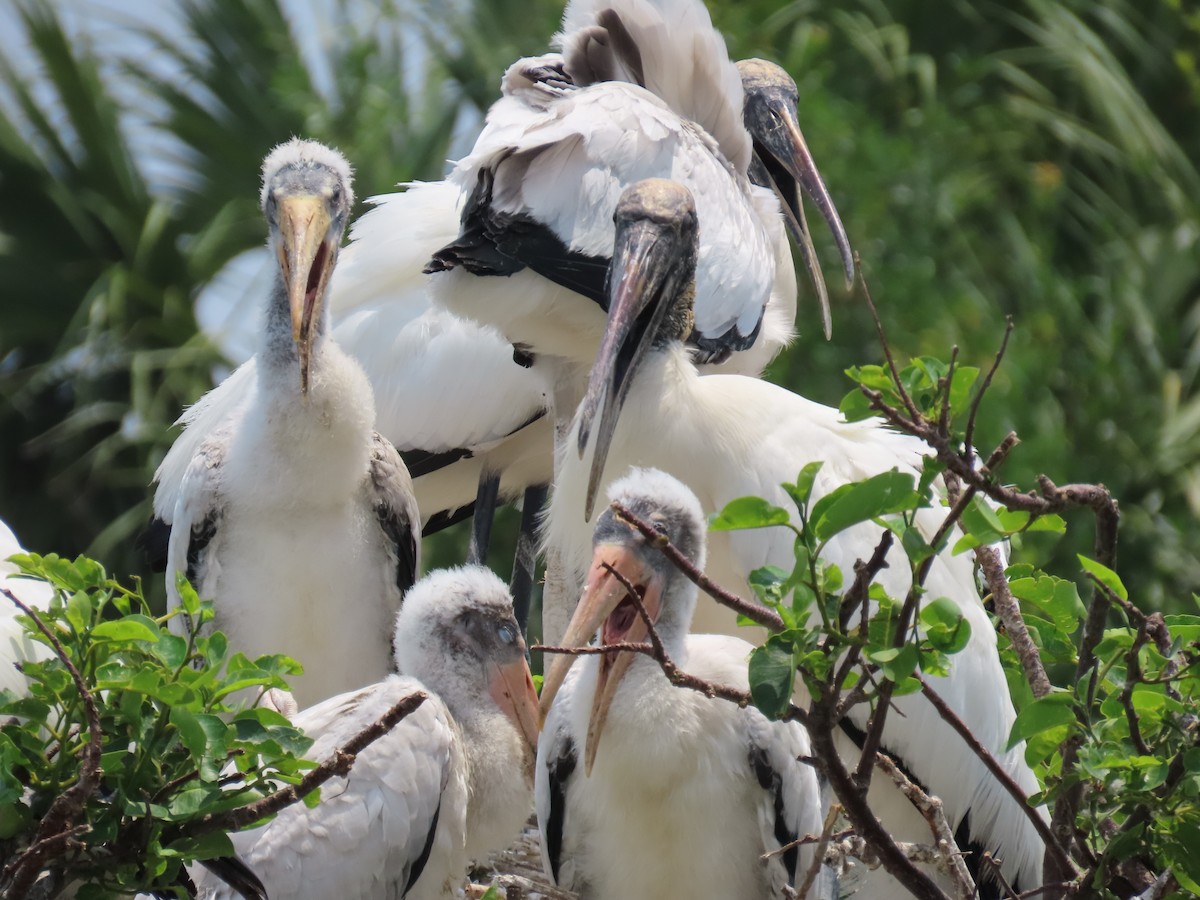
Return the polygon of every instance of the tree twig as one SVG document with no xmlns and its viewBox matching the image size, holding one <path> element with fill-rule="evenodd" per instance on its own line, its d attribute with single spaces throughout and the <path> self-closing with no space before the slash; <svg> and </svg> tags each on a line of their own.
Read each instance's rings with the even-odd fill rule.
<svg viewBox="0 0 1200 900">
<path fill-rule="evenodd" d="M 619 518 L 636 529 L 650 545 L 661 552 L 690 580 L 715 600 L 774 632 L 784 631 L 785 624 L 780 616 L 770 609 L 742 598 L 715 583 L 663 535 L 617 500 L 613 501 L 611 507 Z"/>
<path fill-rule="evenodd" d="M 927 822 L 941 856 L 941 864 L 954 884 L 960 900 L 970 900 L 975 896 L 976 888 L 945 817 L 941 800 L 930 796 L 913 783 L 886 754 L 877 753 L 876 763 L 892 780 Z"/>
<path fill-rule="evenodd" d="M 239 830 L 281 810 L 298 801 L 333 777 L 348 775 L 358 755 L 370 745 L 387 734 L 401 721 L 422 705 L 428 695 L 423 691 L 415 691 L 396 703 L 381 716 L 332 753 L 325 761 L 310 771 L 295 785 L 289 785 L 249 804 L 219 813 L 211 813 L 189 823 L 180 830 L 183 835 L 195 837 L 218 830 L 231 831 Z"/>
<path fill-rule="evenodd" d="M 1054 836 L 1045 820 L 1030 806 L 1023 790 L 955 712 L 933 688 L 925 678 L 918 676 L 922 693 L 934 707 L 940 716 L 963 740 L 971 751 L 985 766 L 991 774 L 1017 804 L 1062 866 L 1071 872 L 1075 870 L 1067 852 Z"/>
</svg>

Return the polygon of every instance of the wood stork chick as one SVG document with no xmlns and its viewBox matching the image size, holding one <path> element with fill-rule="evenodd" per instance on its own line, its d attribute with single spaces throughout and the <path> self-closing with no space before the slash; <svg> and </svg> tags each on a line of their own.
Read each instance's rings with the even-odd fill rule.
<svg viewBox="0 0 1200 900">
<path fill-rule="evenodd" d="M 352 202 L 351 171 L 343 156 L 319 143 L 295 139 L 274 149 L 263 164 L 262 205 L 280 270 L 269 298 L 252 384 L 246 385 L 246 396 L 208 433 L 189 463 L 172 512 L 167 574 L 169 605 L 178 605 L 175 573 L 186 572 L 201 596 L 214 600 L 216 627 L 228 633 L 232 645 L 250 656 L 282 652 L 301 660 L 306 672 L 292 683 L 300 706 L 382 679 L 392 667 L 388 633 L 402 594 L 413 583 L 419 566 L 419 519 L 408 474 L 396 450 L 375 432 L 372 390 L 360 366 L 330 339 L 326 292 Z"/>
<path fill-rule="evenodd" d="M 846 424 L 837 411 L 755 378 L 698 374 L 682 342 L 691 329 L 692 272 L 696 257 L 697 213 L 686 190 L 671 182 L 647 181 L 628 190 L 618 205 L 608 328 L 564 454 L 543 533 L 548 544 L 558 547 L 581 584 L 589 570 L 594 496 L 635 466 L 654 466 L 672 474 L 695 492 L 705 510 L 718 510 L 735 498 L 753 494 L 787 510 L 795 507 L 781 487 L 810 462 L 823 462 L 812 493 L 815 500 L 844 484 L 896 469 L 918 476 L 926 448 L 919 440 L 887 430 L 878 419 Z M 1044 847 L 1031 823 L 924 697 L 914 694 L 893 700 L 899 715 L 889 716 L 882 741 L 929 790 L 941 797 L 953 828 L 967 820 L 970 837 L 1003 860 L 1002 870 L 1012 885 L 1038 886 Z M 1023 759 L 1023 744 L 1006 750 L 1015 714 L 996 647 L 996 633 L 981 602 L 970 559 L 945 551 L 934 559 L 925 584 L 927 597 L 954 600 L 972 629 L 967 648 L 951 658 L 949 675 L 929 681 L 1028 794 L 1038 791 L 1037 780 Z M 708 546 L 708 575 L 735 591 L 748 592 L 748 574 L 769 563 L 790 570 L 794 561 L 791 531 L 781 528 L 713 534 Z M 869 559 L 879 539 L 879 528 L 866 522 L 828 540 L 822 558 L 849 573 L 858 559 Z M 890 564 L 877 579 L 892 596 L 906 596 L 912 573 L 901 548 L 893 547 Z M 704 603 L 693 628 L 734 633 L 733 612 Z M 929 832 L 899 795 L 893 818 L 877 807 L 889 827 L 904 818 L 918 829 L 904 839 L 926 840 Z M 918 511 L 916 523 L 928 539 L 939 528 L 946 511 L 932 508 Z M 850 717 L 862 729 L 869 711 L 859 705 Z"/>
<path fill-rule="evenodd" d="M 349 774 L 326 783 L 318 806 L 291 805 L 265 826 L 231 836 L 240 859 L 259 877 L 270 896 L 298 900 L 449 899 L 465 879 L 467 864 L 515 840 L 528 816 L 538 724 L 537 701 L 507 589 L 488 569 L 470 567 L 432 572 L 411 589 L 395 622 L 396 674 L 365 688 L 330 698 L 298 714 L 293 722 L 315 741 L 308 758 L 323 759 L 405 697 L 423 689 L 430 697 L 390 732 L 361 752 Z M 233 898 L 232 889 L 210 873 L 197 871 L 200 898 Z"/>
<path fill-rule="evenodd" d="M 673 686 L 652 657 L 626 653 L 584 657 L 567 677 L 572 657 L 554 657 L 543 687 L 542 708 L 548 712 L 538 751 L 536 797 L 546 873 L 587 900 L 673 896 L 733 900 L 777 898 L 807 872 L 811 848 L 775 852 L 796 838 L 820 832 L 822 820 L 817 780 L 812 766 L 799 760 L 811 754 L 807 735 L 799 724 L 768 721 L 760 712 Z M 649 631 L 610 566 L 635 585 L 668 653 L 682 669 L 717 683 L 748 690 L 747 659 L 753 646 L 732 636 L 687 634 L 698 590 L 632 527 L 606 508 L 595 527 L 593 556 L 584 593 L 563 642 L 582 647 L 595 633 L 600 644 L 645 641 Z M 679 481 L 657 470 L 636 470 L 611 486 L 610 496 L 650 522 L 693 559 L 704 560 L 706 523 L 697 500 Z"/>
</svg>

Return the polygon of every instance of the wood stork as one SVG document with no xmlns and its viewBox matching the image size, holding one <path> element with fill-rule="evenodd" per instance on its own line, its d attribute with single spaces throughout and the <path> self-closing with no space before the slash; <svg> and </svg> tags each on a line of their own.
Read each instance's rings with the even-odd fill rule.
<svg viewBox="0 0 1200 900">
<path fill-rule="evenodd" d="M 627 653 L 585 657 L 566 675 L 573 658 L 558 656 L 550 663 L 540 703 L 548 711 L 538 750 L 535 791 L 545 870 L 556 882 L 591 900 L 671 896 L 737 900 L 777 898 L 805 876 L 812 848 L 780 849 L 805 834 L 820 834 L 822 817 L 816 774 L 803 759 L 811 754 L 807 733 L 797 723 L 771 722 L 758 711 L 673 686 L 652 658 Z M 646 640 L 648 631 L 611 567 L 639 588 L 646 609 L 669 655 L 682 669 L 711 681 L 746 690 L 749 643 L 728 636 L 687 634 L 698 594 L 695 586 L 627 524 L 606 509 L 595 527 L 593 555 L 585 589 L 563 642 L 582 647 L 595 633 L 600 644 Z M 706 523 L 696 498 L 677 480 L 656 470 L 636 470 L 612 485 L 609 495 L 652 523 L 693 559 L 704 560 Z"/>
<path fill-rule="evenodd" d="M 349 774 L 326 783 L 318 806 L 290 805 L 267 825 L 231 836 L 239 857 L 259 877 L 271 897 L 360 900 L 450 898 L 465 879 L 468 860 L 481 859 L 516 838 L 529 813 L 538 721 L 537 699 L 525 659 L 525 649 L 505 586 L 487 569 L 470 567 L 432 572 L 411 589 L 395 622 L 395 655 L 399 673 L 367 687 L 330 698 L 298 714 L 293 722 L 315 740 L 308 758 L 324 759 L 405 697 L 423 689 L 430 697 L 390 732 L 361 752 Z M 196 872 L 200 898 L 232 898 L 238 895 L 218 877 L 225 870 L 217 864 L 215 874 Z"/>
<path fill-rule="evenodd" d="M 6 597 L 0 597 L 0 691 L 7 690 L 21 696 L 28 691 L 28 683 L 20 668 L 21 663 L 46 661 L 54 654 L 47 645 L 32 638 L 17 620 L 21 610 Z M 21 577 L 19 568 L 9 558 L 26 552 L 9 526 L 0 520 L 0 584 L 28 605 L 36 609 L 47 609 L 55 593 L 48 583 Z"/>
<path fill-rule="evenodd" d="M 352 201 L 350 169 L 342 155 L 318 143 L 295 139 L 276 148 L 264 161 L 261 200 L 279 270 L 268 304 L 253 376 L 238 404 L 205 437 L 189 462 L 171 513 L 167 576 L 168 605 L 178 605 L 174 574 L 185 571 L 201 595 L 214 600 L 216 626 L 228 634 L 234 646 L 249 655 L 285 653 L 301 660 L 306 672 L 292 684 L 301 705 L 378 680 L 390 670 L 389 626 L 402 594 L 415 581 L 419 559 L 419 519 L 407 471 L 396 450 L 375 432 L 372 390 L 361 368 L 330 338 L 326 291 Z"/>
<path fill-rule="evenodd" d="M 685 188 L 669 182 L 649 181 L 628 190 L 618 206 L 608 329 L 561 464 L 544 530 L 546 544 L 557 545 L 581 584 L 589 571 L 594 496 L 634 466 L 653 466 L 676 476 L 696 494 L 705 510 L 718 510 L 734 498 L 754 494 L 788 510 L 795 507 L 781 487 L 810 462 L 823 461 L 813 493 L 817 499 L 842 484 L 895 469 L 919 475 L 925 446 L 916 439 L 889 431 L 878 419 L 846 424 L 836 410 L 807 400 L 777 386 L 741 376 L 699 376 L 683 342 L 691 328 L 691 286 L 696 257 L 697 212 Z M 894 699 L 898 714 L 888 718 L 882 743 L 943 801 L 952 826 L 968 821 L 970 837 L 1003 859 L 1002 871 L 1013 885 L 1038 886 L 1044 847 L 1029 821 L 921 694 Z M 945 551 L 935 559 L 926 582 L 928 598 L 947 597 L 956 602 L 972 629 L 967 649 L 952 658 L 948 677 L 930 679 L 938 692 L 1029 795 L 1039 788 L 1023 757 L 1023 745 L 1005 751 L 1015 714 L 998 655 L 995 632 L 983 608 L 969 558 Z M 712 534 L 708 550 L 708 573 L 719 583 L 746 593 L 748 574 L 765 564 L 792 567 L 792 535 L 783 528 Z M 848 573 L 856 560 L 869 558 L 879 539 L 878 528 L 866 522 L 829 540 L 822 557 Z M 905 596 L 911 584 L 910 567 L 898 548 L 878 579 L 892 596 Z M 697 610 L 695 629 L 733 631 L 733 613 L 706 603 Z M 918 526 L 930 537 L 940 524 L 944 512 L 927 508 L 917 513 Z M 908 839 L 928 839 L 925 823 L 916 821 Z M 850 717 L 860 729 L 868 712 L 860 706 Z M 913 815 L 902 800 L 898 815 Z"/>
</svg>

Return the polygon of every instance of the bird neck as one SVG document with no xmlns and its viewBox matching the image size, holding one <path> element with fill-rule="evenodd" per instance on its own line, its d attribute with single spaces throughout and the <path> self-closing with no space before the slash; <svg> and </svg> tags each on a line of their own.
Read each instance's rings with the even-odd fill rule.
<svg viewBox="0 0 1200 900">
<path fill-rule="evenodd" d="M 277 277 L 272 288 L 266 311 L 266 326 L 262 332 L 259 351 L 259 369 L 273 372 L 286 372 L 293 376 L 298 370 L 299 360 L 299 349 L 293 337 L 291 315 L 285 286 L 282 277 Z M 311 350 L 310 370 L 316 368 L 318 359 L 324 348 L 326 336 L 329 330 L 328 313 L 327 308 L 314 324 L 315 332 Z"/>
</svg>

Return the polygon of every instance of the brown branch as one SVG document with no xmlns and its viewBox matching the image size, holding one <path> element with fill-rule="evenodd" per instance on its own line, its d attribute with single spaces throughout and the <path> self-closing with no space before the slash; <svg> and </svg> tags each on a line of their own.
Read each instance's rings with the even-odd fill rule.
<svg viewBox="0 0 1200 900">
<path fill-rule="evenodd" d="M 828 847 L 835 826 L 841 810 L 840 805 L 832 804 L 826 816 L 822 830 L 817 840 L 817 846 L 812 860 L 800 885 L 796 890 L 796 895 L 801 898 L 806 898 L 824 862 L 825 853 Z M 798 841 L 790 844 L 798 846 Z"/>
<path fill-rule="evenodd" d="M 964 446 L 967 454 L 973 453 L 973 442 L 978 413 L 984 397 L 989 388 L 1005 354 L 1014 326 L 1012 316 L 1006 316 L 1006 325 L 1001 344 L 994 357 L 993 362 L 976 392 L 969 409 L 968 420 L 965 429 Z"/>
<path fill-rule="evenodd" d="M 909 780 L 888 755 L 880 753 L 876 757 L 876 763 L 891 779 L 927 822 L 941 856 L 941 863 L 954 884 L 960 900 L 970 900 L 975 896 L 976 887 L 964 861 L 945 816 L 941 800 L 927 794 Z"/>
<path fill-rule="evenodd" d="M 836 696 L 831 693 L 815 699 L 810 707 L 808 728 L 814 756 L 825 773 L 851 824 L 875 853 L 886 871 L 896 879 L 904 889 L 919 900 L 949 900 L 946 895 L 927 874 L 918 869 L 879 821 L 866 802 L 866 792 L 854 779 L 841 761 L 833 736 L 833 731 L 837 724 L 831 706 L 836 704 Z"/>
<path fill-rule="evenodd" d="M 863 272 L 860 266 L 859 270 L 859 279 L 868 308 L 871 314 L 893 383 L 910 416 L 917 420 L 920 415 L 900 378 L 899 371 L 877 309 L 875 305 Z"/>
<path fill-rule="evenodd" d="M 333 777 L 348 775 L 358 755 L 374 742 L 387 734 L 426 700 L 428 695 L 422 691 L 416 691 L 401 699 L 377 720 L 369 725 L 336 750 L 322 763 L 310 771 L 296 785 L 289 785 L 249 804 L 222 812 L 208 814 L 190 823 L 180 830 L 182 835 L 196 837 L 219 830 L 237 831 L 280 811 L 303 798 Z"/>
<path fill-rule="evenodd" d="M 993 600 L 993 605 L 1017 656 L 1035 698 L 1044 697 L 1052 691 L 1052 685 L 1041 659 L 1040 653 L 1029 632 L 1016 599 L 1013 595 L 1006 577 L 997 551 L 991 547 L 980 546 L 975 549 L 976 558 L 983 573 Z"/>
<path fill-rule="evenodd" d="M 670 542 L 667 537 L 656 530 L 619 501 L 612 501 L 611 507 L 619 518 L 639 531 L 651 546 L 660 551 L 669 560 L 690 580 L 713 599 L 774 632 L 784 631 L 785 624 L 780 616 L 770 609 L 742 598 L 711 581 L 699 568 Z"/>
<path fill-rule="evenodd" d="M 923 677 L 919 677 L 922 694 L 928 699 L 940 716 L 963 740 L 969 748 L 1016 803 L 1062 866 L 1069 871 L 1075 871 L 1070 858 L 1063 846 L 1057 841 L 1044 819 L 1031 807 L 1023 790 L 955 712 Z"/>
<path fill-rule="evenodd" d="M 1018 896 L 1017 892 L 1004 876 L 1000 866 L 989 850 L 984 850 L 980 856 L 980 873 L 988 872 L 1004 893 L 1006 900 L 1015 900 Z"/>
<path fill-rule="evenodd" d="M 18 858 L 3 869 L 4 897 L 22 898 L 27 894 L 47 860 L 64 852 L 69 848 L 79 831 L 73 824 L 83 812 L 85 803 L 98 787 L 102 737 L 99 713 L 93 696 L 62 644 L 33 608 L 27 605 L 6 588 L 0 586 L 0 592 L 30 618 L 50 643 L 57 657 L 68 671 L 83 702 L 87 719 L 89 738 L 84 750 L 78 778 L 75 783 L 56 798 L 44 816 L 32 843 Z"/>
</svg>

